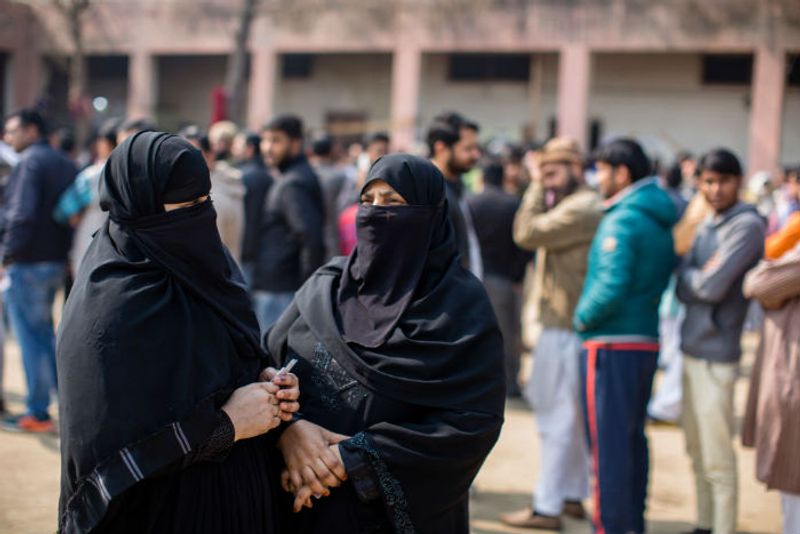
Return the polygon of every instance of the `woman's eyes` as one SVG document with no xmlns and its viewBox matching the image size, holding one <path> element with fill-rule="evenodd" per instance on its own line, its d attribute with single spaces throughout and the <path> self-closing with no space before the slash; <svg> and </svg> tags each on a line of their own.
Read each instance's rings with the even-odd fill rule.
<svg viewBox="0 0 800 534">
<path fill-rule="evenodd" d="M 385 198 L 377 205 L 390 206 L 396 206 L 405 205 L 405 201 L 401 199 L 397 198 Z M 362 197 L 360 201 L 361 205 L 368 206 L 374 204 L 374 199 L 365 197 Z"/>
</svg>

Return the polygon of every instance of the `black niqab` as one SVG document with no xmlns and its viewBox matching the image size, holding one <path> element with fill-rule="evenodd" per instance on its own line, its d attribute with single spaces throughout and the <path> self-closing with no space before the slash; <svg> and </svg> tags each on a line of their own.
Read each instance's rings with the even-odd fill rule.
<svg viewBox="0 0 800 534">
<path fill-rule="evenodd" d="M 356 222 L 357 244 L 347 263 L 340 282 L 337 300 L 345 340 L 367 348 L 375 348 L 384 343 L 408 307 L 425 273 L 431 276 L 441 276 L 448 256 L 435 252 L 436 248 L 447 244 L 447 227 L 440 222 L 445 215 L 443 178 L 438 170 L 425 160 L 404 155 L 391 155 L 378 159 L 369 170 L 362 192 L 377 180 L 385 181 L 403 197 L 408 205 L 402 206 L 383 206 L 363 205 L 359 207 Z"/>
<path fill-rule="evenodd" d="M 198 151 L 181 138 L 163 133 L 149 132 L 134 134 L 112 152 L 101 177 L 100 194 L 101 206 L 110 217 L 97 233 L 81 265 L 64 310 L 57 343 L 62 451 L 62 485 L 59 522 L 60 532 L 88 532 L 103 519 L 110 501 L 134 484 L 156 474 L 202 444 L 217 425 L 217 411 L 236 387 L 255 381 L 265 357 L 258 343 L 258 328 L 238 267 L 222 244 L 216 227 L 214 206 L 210 201 L 168 212 L 162 208 L 166 197 L 182 203 L 209 194 L 208 170 Z"/>
<path fill-rule="evenodd" d="M 122 227 L 145 254 L 216 310 L 248 343 L 253 352 L 260 350 L 255 318 L 240 271 L 221 241 L 216 225 L 216 213 L 211 202 L 205 202 L 186 208 L 165 212 L 164 203 L 188 202 L 209 194 L 211 186 L 208 168 L 200 152 L 181 137 L 164 133 L 143 132 L 136 134 L 114 151 L 117 157 L 110 157 L 104 168 L 100 183 L 100 204 L 102 209 L 108 211 L 111 221 Z"/>
<path fill-rule="evenodd" d="M 401 401 L 412 400 L 426 406 L 457 407 L 480 398 L 487 410 L 502 412 L 504 381 L 494 376 L 502 362 L 502 343 L 495 316 L 481 282 L 459 264 L 453 228 L 449 220 L 443 177 L 433 164 L 424 159 L 406 154 L 394 154 L 376 161 L 369 173 L 369 180 L 382 179 L 391 185 L 412 205 L 365 212 L 367 225 L 350 257 L 333 261 L 318 271 L 296 295 L 294 302 L 314 333 L 336 356 L 338 361 L 368 388 Z M 415 202 L 423 203 L 421 210 L 430 210 L 430 214 L 411 213 L 407 218 L 420 228 L 420 220 L 430 220 L 431 228 L 417 236 L 391 221 L 385 226 L 376 214 L 415 210 Z M 280 354 L 280 345 L 284 340 L 286 322 L 279 320 L 269 337 L 269 350 L 274 355 Z M 361 243 L 367 243 L 368 258 L 377 263 L 374 271 L 369 263 L 359 261 Z M 393 268 L 389 262 L 396 262 L 408 269 L 404 272 Z M 376 325 L 377 332 L 366 331 Z M 405 248 L 396 251 L 397 244 Z"/>
</svg>

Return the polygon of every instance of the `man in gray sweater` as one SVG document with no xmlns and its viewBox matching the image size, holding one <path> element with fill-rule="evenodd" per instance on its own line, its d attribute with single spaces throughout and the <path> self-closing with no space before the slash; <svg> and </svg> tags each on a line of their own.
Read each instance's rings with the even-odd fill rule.
<svg viewBox="0 0 800 534">
<path fill-rule="evenodd" d="M 697 493 L 697 524 L 693 534 L 733 534 L 736 530 L 737 506 L 737 477 L 736 458 L 732 443 L 734 432 L 733 393 L 741 354 L 740 339 L 749 303 L 742 293 L 743 277 L 763 256 L 765 223 L 754 207 L 738 200 L 742 177 L 741 165 L 735 155 L 725 149 L 715 149 L 704 155 L 698 165 L 699 188 L 715 212 L 700 226 L 691 250 L 686 257 L 678 276 L 677 295 L 686 305 L 686 315 L 682 328 L 682 350 L 685 354 L 683 377 L 683 422 L 687 451 L 692 461 Z"/>
</svg>

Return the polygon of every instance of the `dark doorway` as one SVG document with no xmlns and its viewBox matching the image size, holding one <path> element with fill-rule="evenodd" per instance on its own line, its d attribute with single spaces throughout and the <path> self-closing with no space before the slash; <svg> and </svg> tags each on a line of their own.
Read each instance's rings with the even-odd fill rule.
<svg viewBox="0 0 800 534">
<path fill-rule="evenodd" d="M 325 118 L 325 126 L 326 132 L 343 146 L 348 146 L 355 142 L 361 142 L 368 129 L 368 114 L 363 111 L 327 111 Z"/>
</svg>

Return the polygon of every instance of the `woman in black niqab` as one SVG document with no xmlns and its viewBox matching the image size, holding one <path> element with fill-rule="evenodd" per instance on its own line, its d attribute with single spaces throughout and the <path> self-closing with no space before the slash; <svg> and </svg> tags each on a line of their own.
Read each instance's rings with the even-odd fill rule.
<svg viewBox="0 0 800 534">
<path fill-rule="evenodd" d="M 268 334 L 268 350 L 278 361 L 300 358 L 295 370 L 304 385 L 301 398 L 303 420 L 288 429 L 279 442 L 290 471 L 298 471 L 291 454 L 304 439 L 302 433 L 319 431 L 322 438 L 350 436 L 337 444 L 347 475 L 347 481 L 293 517 L 293 533 L 418 532 L 468 533 L 468 488 L 499 435 L 505 399 L 502 342 L 495 318 L 481 282 L 460 266 L 452 227 L 448 219 L 443 176 L 429 161 L 409 155 L 397 154 L 380 158 L 369 171 L 357 217 L 357 246 L 348 258 L 337 258 L 319 270 L 298 292 L 292 304 Z M 404 199 L 404 206 L 383 202 L 368 203 L 363 195 L 381 180 Z"/>
<path fill-rule="evenodd" d="M 234 442 L 239 431 L 226 413 L 234 392 L 250 391 L 268 361 L 259 344 L 258 327 L 238 268 L 221 242 L 209 193 L 209 172 L 199 152 L 180 137 L 150 131 L 132 136 L 112 153 L 101 176 L 100 201 L 109 218 L 96 235 L 80 267 L 64 311 L 57 342 L 62 453 L 62 479 L 58 531 L 67 534 L 90 532 L 170 533 L 227 532 L 268 534 L 276 530 L 269 462 L 269 434 Z M 169 203 L 184 207 L 166 212 Z"/>
</svg>

